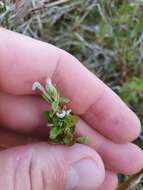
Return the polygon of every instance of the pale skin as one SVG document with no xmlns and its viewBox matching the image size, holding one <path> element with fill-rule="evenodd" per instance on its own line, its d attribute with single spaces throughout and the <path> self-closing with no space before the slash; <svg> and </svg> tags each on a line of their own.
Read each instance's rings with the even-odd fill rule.
<svg viewBox="0 0 143 190">
<path fill-rule="evenodd" d="M 71 100 L 69 107 L 79 118 L 76 130 L 77 134 L 91 137 L 88 146 L 76 144 L 70 147 L 59 145 L 49 145 L 46 143 L 37 143 L 4 150 L 0 152 L 0 189 L 7 190 L 15 189 L 18 190 L 57 190 L 71 189 L 82 190 L 115 190 L 117 183 L 117 173 L 121 173 L 129 175 L 134 174 L 143 168 L 143 151 L 131 142 L 139 136 L 141 128 L 140 122 L 136 115 L 128 108 L 116 94 L 94 75 L 90 72 L 75 58 L 66 52 L 49 44 L 32 39 L 24 36 L 1 28 L 0 31 L 0 120 L 1 126 L 17 131 L 21 133 L 34 134 L 37 136 L 46 136 L 46 122 L 42 116 L 43 111 L 47 110 L 48 106 L 41 98 L 38 93 L 32 90 L 32 86 L 33 82 L 38 81 L 44 85 L 46 79 L 51 78 L 53 82 L 57 87 L 62 95 Z M 91 167 L 94 161 L 96 167 Z"/>
</svg>

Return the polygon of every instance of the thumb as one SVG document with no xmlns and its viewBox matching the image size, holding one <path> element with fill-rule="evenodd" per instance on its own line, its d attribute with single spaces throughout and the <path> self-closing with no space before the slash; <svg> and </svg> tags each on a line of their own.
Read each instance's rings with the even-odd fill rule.
<svg viewBox="0 0 143 190">
<path fill-rule="evenodd" d="M 104 179 L 104 167 L 101 159 L 97 153 L 93 150 L 84 145 L 79 145 L 77 144 L 70 147 L 63 146 L 59 145 L 49 145 L 45 143 L 40 143 L 38 144 L 23 146 L 6 150 L 0 152 L 0 189 L 7 190 L 16 189 L 25 190 L 67 190 L 71 189 L 86 190 L 94 190 L 100 186 Z"/>
</svg>

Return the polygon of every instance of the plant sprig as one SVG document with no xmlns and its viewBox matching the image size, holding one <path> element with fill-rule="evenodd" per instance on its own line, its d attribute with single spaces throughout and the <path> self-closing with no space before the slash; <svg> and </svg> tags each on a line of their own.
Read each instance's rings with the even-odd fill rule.
<svg viewBox="0 0 143 190">
<path fill-rule="evenodd" d="M 74 131 L 75 133 L 75 128 L 77 121 L 77 117 L 73 114 L 71 109 L 67 109 L 67 108 L 66 104 L 70 101 L 68 99 L 64 97 L 59 95 L 57 88 L 53 85 L 51 80 L 49 78 L 46 82 L 45 87 L 44 87 L 38 82 L 34 82 L 32 89 L 35 90 L 37 89 L 41 91 L 42 95 L 46 102 L 50 104 L 50 110 L 45 112 L 44 113 L 45 116 L 48 122 L 47 126 L 48 126 L 49 131 L 48 136 L 48 142 L 52 144 L 62 144 L 71 145 L 77 142 L 80 143 L 84 144 L 87 142 L 88 138 L 89 137 L 85 137 L 81 136 L 82 137 L 76 137 Z"/>
</svg>

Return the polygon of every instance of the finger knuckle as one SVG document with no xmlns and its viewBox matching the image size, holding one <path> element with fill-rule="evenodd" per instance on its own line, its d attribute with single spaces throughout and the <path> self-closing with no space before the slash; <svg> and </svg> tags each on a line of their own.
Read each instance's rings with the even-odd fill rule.
<svg viewBox="0 0 143 190">
<path fill-rule="evenodd" d="M 64 166 L 63 162 L 60 162 L 56 157 L 55 159 L 53 155 L 45 156 L 47 157 L 42 156 L 35 151 L 35 150 L 27 148 L 27 149 L 22 152 L 22 155 L 20 149 L 20 155 L 16 162 L 13 177 L 13 189 L 16 190 L 20 190 L 18 189 L 25 190 L 63 190 L 65 185 L 64 186 L 65 177 Z"/>
</svg>

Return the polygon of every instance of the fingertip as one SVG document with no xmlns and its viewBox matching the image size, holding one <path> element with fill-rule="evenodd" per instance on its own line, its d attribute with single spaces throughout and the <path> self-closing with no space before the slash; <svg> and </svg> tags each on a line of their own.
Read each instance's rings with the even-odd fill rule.
<svg viewBox="0 0 143 190">
<path fill-rule="evenodd" d="M 135 113 L 130 110 L 129 109 L 129 114 L 126 114 L 126 121 L 123 123 L 125 123 L 125 127 L 121 129 L 123 130 L 121 131 L 123 132 L 119 133 L 119 138 L 116 138 L 115 142 L 121 143 L 125 143 L 130 142 L 136 139 L 139 135 L 141 131 L 141 123 L 139 119 Z"/>
<path fill-rule="evenodd" d="M 132 175 L 138 173 L 143 167 L 143 152 L 137 145 L 130 143 L 126 144 L 118 145 L 118 151 L 115 150 L 115 153 L 113 157 L 114 157 L 114 162 L 115 162 L 112 166 L 112 163 L 108 160 L 110 162 L 108 166 L 109 166 L 110 169 L 116 172 L 121 173 L 127 175 Z M 116 167 L 114 167 L 115 165 L 116 162 Z"/>
<path fill-rule="evenodd" d="M 77 144 L 74 145 L 69 147 L 65 146 L 54 146 L 53 152 L 57 151 L 62 150 L 62 155 L 64 162 L 61 164 L 64 164 L 64 168 L 66 164 L 67 166 L 67 172 L 66 177 L 67 175 L 66 185 L 66 189 L 70 190 L 71 189 L 86 190 L 95 189 L 100 186 L 103 182 L 104 181 L 105 171 L 103 162 L 97 152 L 85 145 Z M 56 148 L 57 150 L 54 149 Z"/>
<path fill-rule="evenodd" d="M 124 144 L 122 143 L 127 143 L 132 141 L 136 139 L 139 135 L 141 131 L 141 124 L 139 119 L 135 113 L 130 109 L 122 102 L 123 103 L 122 110 L 120 108 L 118 113 L 113 112 L 109 117 L 111 124 L 110 128 L 108 128 L 108 133 L 110 137 L 114 142 Z"/>
<path fill-rule="evenodd" d="M 85 158 L 73 164 L 72 167 L 76 171 L 78 178 L 78 182 L 75 186 L 77 189 L 82 190 L 86 190 L 95 189 L 100 186 L 103 182 L 104 178 L 104 174 L 102 166 L 96 161 L 91 158 Z"/>
<path fill-rule="evenodd" d="M 143 167 L 143 152 L 137 145 L 133 144 L 131 144 L 130 147 L 130 151 L 128 155 L 128 159 L 127 157 L 128 161 L 127 166 L 125 169 L 124 174 L 128 175 L 132 175 L 138 173 Z"/>
<path fill-rule="evenodd" d="M 130 138 L 130 142 L 131 141 L 135 140 L 140 134 L 141 132 L 141 121 L 140 120 L 134 112 L 133 113 L 134 116 L 133 117 L 134 121 L 132 126 L 134 129 Z"/>
<path fill-rule="evenodd" d="M 101 185 L 97 190 L 106 190 L 104 189 L 109 190 L 115 190 L 117 188 L 118 184 L 118 178 L 116 174 L 108 170 L 106 170 L 105 176 L 105 180 L 104 181 Z"/>
</svg>

